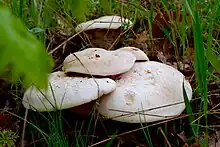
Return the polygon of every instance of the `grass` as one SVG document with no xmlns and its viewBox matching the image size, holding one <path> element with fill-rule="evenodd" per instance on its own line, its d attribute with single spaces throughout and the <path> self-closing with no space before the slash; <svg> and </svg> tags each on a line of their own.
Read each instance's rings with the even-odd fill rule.
<svg viewBox="0 0 220 147">
<path fill-rule="evenodd" d="M 194 56 L 189 56 L 194 59 L 193 65 L 195 73 L 194 92 L 194 98 L 199 97 L 197 101 L 191 103 L 186 101 L 186 111 L 188 115 L 179 117 L 174 119 L 180 119 L 188 116 L 191 127 L 187 129 L 193 132 L 189 135 L 192 139 L 196 138 L 196 142 L 207 146 L 209 134 L 209 116 L 212 115 L 218 117 L 215 112 L 209 109 L 209 94 L 212 89 L 208 88 L 211 80 L 217 83 L 220 79 L 217 73 L 220 71 L 219 66 L 220 60 L 219 51 L 219 34 L 220 26 L 219 24 L 220 0 L 204 2 L 195 0 L 182 2 L 177 1 L 167 2 L 162 0 L 158 3 L 150 3 L 147 9 L 139 0 L 125 1 L 101 0 L 100 4 L 96 1 L 89 0 L 79 1 L 62 0 L 60 1 L 31 1 L 21 0 L 17 1 L 9 0 L 3 0 L 2 3 L 9 7 L 14 15 L 21 19 L 28 29 L 33 34 L 46 46 L 51 49 L 47 41 L 55 38 L 50 38 L 50 34 L 57 30 L 65 30 L 65 28 L 74 28 L 78 23 L 104 15 L 117 14 L 131 19 L 135 23 L 141 22 L 136 29 L 138 33 L 146 29 L 147 24 L 149 28 L 150 41 L 155 40 L 154 35 L 154 23 L 152 23 L 155 19 L 156 14 L 167 14 L 171 28 L 162 28 L 166 38 L 168 38 L 174 48 L 174 56 L 177 61 L 183 61 L 190 53 L 190 48 L 194 48 Z M 26 136 L 31 135 L 33 142 L 30 144 L 34 146 L 39 143 L 46 144 L 46 146 L 89 146 L 96 145 L 91 136 L 96 134 L 97 128 L 97 119 L 93 115 L 86 121 L 82 120 L 74 121 L 69 125 L 62 115 L 64 113 L 60 112 L 52 112 L 47 114 L 43 113 L 34 113 L 32 118 L 29 113 L 28 120 L 32 120 L 29 124 L 26 132 Z M 162 135 L 166 146 L 170 146 L 170 140 L 166 138 L 168 134 L 167 126 L 172 119 L 153 124 L 141 124 L 138 129 L 125 133 L 121 133 L 108 135 L 109 139 L 104 140 L 107 146 L 117 143 L 116 139 L 124 135 L 138 130 L 142 130 L 143 135 L 148 146 L 154 146 L 152 141 L 153 137 L 150 127 L 157 125 L 161 125 L 158 130 L 158 134 Z M 63 128 L 66 124 L 74 127 L 69 138 Z M 204 140 L 199 142 L 199 138 L 201 133 L 205 134 Z M 178 125 L 174 123 L 171 128 L 180 129 Z M 128 37 L 134 35 L 128 31 Z M 190 46 L 190 41 L 193 41 L 193 46 Z"/>
</svg>

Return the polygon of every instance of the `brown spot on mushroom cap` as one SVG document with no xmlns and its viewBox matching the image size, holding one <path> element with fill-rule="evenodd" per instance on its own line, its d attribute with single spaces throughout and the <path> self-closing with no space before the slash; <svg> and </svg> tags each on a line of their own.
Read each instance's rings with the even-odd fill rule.
<svg viewBox="0 0 220 147">
<path fill-rule="evenodd" d="M 135 91 L 134 91 L 127 89 L 126 90 L 124 94 L 124 98 L 125 102 L 127 105 L 131 105 L 135 102 L 136 96 Z"/>
<path fill-rule="evenodd" d="M 145 70 L 146 75 L 147 74 L 152 72 L 149 70 Z"/>
<path fill-rule="evenodd" d="M 136 48 L 132 48 L 132 50 L 137 51 L 139 50 Z"/>
<path fill-rule="evenodd" d="M 98 54 L 94 55 L 98 58 L 101 56 Z"/>
</svg>

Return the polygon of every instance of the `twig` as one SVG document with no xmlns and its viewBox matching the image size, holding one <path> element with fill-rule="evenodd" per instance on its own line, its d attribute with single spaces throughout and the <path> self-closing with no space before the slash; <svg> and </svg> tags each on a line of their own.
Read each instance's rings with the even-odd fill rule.
<svg viewBox="0 0 220 147">
<path fill-rule="evenodd" d="M 163 136 L 166 142 L 169 147 L 172 147 L 169 141 L 161 127 L 159 127 L 159 129 Z"/>
<path fill-rule="evenodd" d="M 24 147 L 24 142 L 25 132 L 27 121 L 28 110 L 26 107 L 25 113 L 24 120 L 22 133 L 21 142 L 21 147 Z"/>
<path fill-rule="evenodd" d="M 62 46 L 67 43 L 67 42 L 71 40 L 82 32 L 85 30 L 83 30 L 79 32 L 70 37 L 59 45 L 55 48 L 49 52 L 49 55 L 51 55 Z"/>
</svg>

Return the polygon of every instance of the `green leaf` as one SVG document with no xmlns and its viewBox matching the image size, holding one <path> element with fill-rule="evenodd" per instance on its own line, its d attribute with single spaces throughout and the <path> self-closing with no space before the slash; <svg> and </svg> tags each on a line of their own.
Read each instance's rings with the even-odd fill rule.
<svg viewBox="0 0 220 147">
<path fill-rule="evenodd" d="M 59 8 L 58 5 L 55 0 L 48 0 L 46 1 L 45 2 L 45 7 L 43 13 L 43 21 L 44 25 L 43 28 L 48 28 L 50 26 L 54 16 L 57 10 L 58 12 Z"/>
<path fill-rule="evenodd" d="M 199 12 L 195 11 L 195 21 L 193 23 L 193 32 L 194 36 L 195 56 L 195 65 L 194 63 L 195 69 L 196 77 L 199 88 L 202 95 L 203 99 L 206 98 L 206 89 L 205 91 L 207 84 L 207 78 L 206 80 L 207 74 L 207 62 L 205 58 L 205 52 L 203 40 L 201 25 L 200 20 Z"/>
<path fill-rule="evenodd" d="M 111 8 L 112 4 L 112 0 L 99 0 L 100 6 L 104 11 L 105 12 L 109 14 L 110 14 L 112 10 L 111 11 L 112 6 Z"/>
<path fill-rule="evenodd" d="M 186 111 L 189 116 L 189 119 L 190 125 L 192 129 L 192 131 L 195 137 L 196 135 L 197 137 L 198 132 L 197 134 L 198 130 L 198 125 L 191 124 L 194 120 L 195 118 L 194 119 L 192 108 L 189 101 L 186 91 L 184 85 L 184 81 L 182 85 L 183 90 L 184 102 L 186 106 Z"/>
<path fill-rule="evenodd" d="M 65 0 L 64 3 L 64 7 L 67 13 L 69 14 L 70 11 L 71 15 L 71 16 L 75 17 L 77 20 L 78 21 L 85 21 L 86 19 L 86 14 L 90 13 L 89 12 L 88 6 L 89 4 L 89 0 Z"/>
<path fill-rule="evenodd" d="M 218 72 L 220 72 L 220 65 L 219 67 L 220 63 L 220 56 L 219 54 L 215 54 L 215 53 L 212 49 L 212 37 L 213 25 L 213 21 L 211 18 L 209 26 L 208 39 L 207 45 L 206 56 L 208 60 L 216 70 Z"/>
<path fill-rule="evenodd" d="M 196 78 L 196 81 L 198 85 L 202 100 L 200 106 L 202 106 L 202 101 L 203 103 L 203 107 L 205 120 L 206 126 L 208 126 L 208 120 L 207 116 L 208 112 L 208 101 L 207 77 L 207 68 L 208 70 L 207 64 L 207 60 L 205 57 L 205 51 L 203 39 L 201 23 L 199 12 L 199 10 L 197 9 L 195 9 L 194 14 L 193 29 L 194 40 L 195 56 L 195 62 L 194 66 Z M 206 127 L 206 134 L 205 138 L 207 138 L 208 132 L 208 127 Z M 200 111 L 202 111 L 202 107 L 199 108 L 201 108 Z M 197 136 L 197 140 L 198 142 L 198 138 Z"/>
<path fill-rule="evenodd" d="M 207 58 L 212 65 L 216 70 L 218 72 L 220 72 L 220 65 L 219 67 L 220 63 L 220 55 L 216 55 L 214 51 L 210 49 L 208 50 L 207 50 L 206 54 Z"/>
<path fill-rule="evenodd" d="M 0 36 L 1 40 L 0 45 L 0 72 L 4 70 L 9 64 L 11 68 L 11 75 L 12 75 L 11 79 L 15 81 L 21 76 L 23 76 L 24 87 L 31 83 L 35 83 L 38 88 L 47 88 L 48 73 L 52 71 L 51 70 L 53 66 L 53 61 L 51 57 L 49 57 L 43 45 L 32 35 L 21 21 L 21 20 L 13 16 L 8 8 L 4 8 L 0 6 L 0 19 L 1 17 L 0 26 Z"/>
<path fill-rule="evenodd" d="M 194 15 L 189 3 L 188 4 L 188 0 L 184 0 L 185 9 L 186 7 L 193 19 L 194 20 L 195 20 Z"/>
</svg>

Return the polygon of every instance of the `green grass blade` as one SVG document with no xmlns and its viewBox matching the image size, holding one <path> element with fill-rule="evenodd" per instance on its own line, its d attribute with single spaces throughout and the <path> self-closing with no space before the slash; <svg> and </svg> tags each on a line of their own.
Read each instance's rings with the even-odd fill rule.
<svg viewBox="0 0 220 147">
<path fill-rule="evenodd" d="M 189 116 L 189 120 L 191 128 L 192 128 L 192 131 L 195 137 L 196 136 L 198 135 L 198 129 L 199 129 L 197 125 L 191 124 L 194 120 L 195 118 L 194 117 L 192 108 L 187 95 L 184 85 L 184 81 L 182 85 L 183 90 L 184 102 L 186 107 L 186 111 Z"/>
<path fill-rule="evenodd" d="M 191 8 L 189 3 L 188 0 L 184 0 L 184 4 L 185 8 L 189 11 L 190 14 L 193 19 L 194 20 L 195 20 L 194 16 L 193 11 Z"/>
<path fill-rule="evenodd" d="M 206 56 L 208 60 L 216 70 L 218 72 L 220 72 L 220 65 L 219 67 L 220 63 L 220 55 L 218 54 L 219 55 L 215 54 L 215 53 L 212 49 L 212 36 L 213 26 L 213 22 L 214 21 L 210 20 L 209 28 L 208 37 L 207 48 L 206 52 Z"/>
<path fill-rule="evenodd" d="M 195 19 L 193 22 L 193 28 L 194 40 L 195 56 L 194 67 L 196 76 L 196 80 L 198 85 L 201 96 L 202 97 L 204 114 L 206 122 L 206 126 L 208 125 L 207 119 L 208 107 L 207 87 L 207 62 L 205 58 L 205 52 L 203 39 L 201 25 L 200 19 L 199 12 L 196 8 L 194 13 L 195 15 Z M 205 136 L 206 140 L 208 136 L 208 130 L 206 127 L 206 138 Z M 200 111 L 202 111 L 201 109 Z"/>
</svg>

